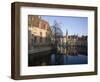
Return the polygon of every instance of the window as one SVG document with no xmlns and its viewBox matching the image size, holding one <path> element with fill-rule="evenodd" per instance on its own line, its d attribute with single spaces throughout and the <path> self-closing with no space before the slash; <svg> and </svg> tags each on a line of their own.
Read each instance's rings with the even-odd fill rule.
<svg viewBox="0 0 100 82">
<path fill-rule="evenodd" d="M 32 39 L 31 38 L 32 42 L 32 46 L 34 47 L 34 40 Z"/>
<path fill-rule="evenodd" d="M 46 36 L 47 38 L 48 34 L 46 31 Z"/>
<path fill-rule="evenodd" d="M 45 39 L 45 42 L 47 42 L 47 36 Z"/>
<path fill-rule="evenodd" d="M 46 29 L 46 24 L 44 24 L 43 27 L 43 29 Z"/>
<path fill-rule="evenodd" d="M 40 37 L 40 44 L 42 41 L 42 37 Z"/>
<path fill-rule="evenodd" d="M 40 32 L 40 36 L 42 37 L 42 32 Z"/>
<path fill-rule="evenodd" d="M 36 35 L 35 37 L 34 35 L 34 43 L 36 43 L 37 39 Z"/>
<path fill-rule="evenodd" d="M 40 42 L 42 42 L 42 32 L 40 32 Z"/>
</svg>

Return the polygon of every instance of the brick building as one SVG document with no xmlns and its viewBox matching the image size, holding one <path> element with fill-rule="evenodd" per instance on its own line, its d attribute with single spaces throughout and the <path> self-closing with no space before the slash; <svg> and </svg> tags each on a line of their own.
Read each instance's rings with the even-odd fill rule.
<svg viewBox="0 0 100 82">
<path fill-rule="evenodd" d="M 28 15 L 28 46 L 29 50 L 40 49 L 40 51 L 42 47 L 42 49 L 45 48 L 47 49 L 47 47 L 50 47 L 51 43 L 51 31 L 49 23 L 41 18 L 40 16 L 34 15 Z"/>
</svg>

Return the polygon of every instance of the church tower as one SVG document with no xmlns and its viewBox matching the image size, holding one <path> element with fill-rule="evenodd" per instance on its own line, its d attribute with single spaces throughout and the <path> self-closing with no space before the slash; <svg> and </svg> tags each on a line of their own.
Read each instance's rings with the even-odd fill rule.
<svg viewBox="0 0 100 82">
<path fill-rule="evenodd" d="M 66 28 L 66 40 L 68 37 L 68 30 Z"/>
</svg>

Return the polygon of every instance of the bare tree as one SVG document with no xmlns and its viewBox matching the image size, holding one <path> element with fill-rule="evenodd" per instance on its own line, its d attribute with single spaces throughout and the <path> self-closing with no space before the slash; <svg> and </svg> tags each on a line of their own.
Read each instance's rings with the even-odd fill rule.
<svg viewBox="0 0 100 82">
<path fill-rule="evenodd" d="M 58 21 L 54 21 L 54 23 L 52 27 L 51 26 L 52 32 L 52 36 L 53 42 L 53 46 L 56 52 L 57 50 L 58 45 L 60 47 L 62 43 L 62 40 L 61 42 L 63 35 L 63 31 L 62 33 L 61 27 L 59 23 L 56 22 Z"/>
</svg>

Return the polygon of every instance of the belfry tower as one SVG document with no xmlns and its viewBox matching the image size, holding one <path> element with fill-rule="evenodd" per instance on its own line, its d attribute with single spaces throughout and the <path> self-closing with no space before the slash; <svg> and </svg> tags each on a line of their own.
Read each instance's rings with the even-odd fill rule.
<svg viewBox="0 0 100 82">
<path fill-rule="evenodd" d="M 66 28 L 66 41 L 68 37 L 68 30 Z"/>
<path fill-rule="evenodd" d="M 67 55 L 67 47 L 68 35 L 68 30 L 66 28 L 66 47 L 65 52 Z"/>
</svg>

